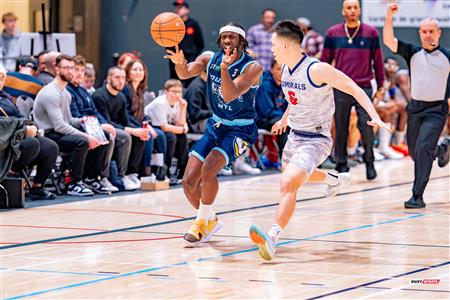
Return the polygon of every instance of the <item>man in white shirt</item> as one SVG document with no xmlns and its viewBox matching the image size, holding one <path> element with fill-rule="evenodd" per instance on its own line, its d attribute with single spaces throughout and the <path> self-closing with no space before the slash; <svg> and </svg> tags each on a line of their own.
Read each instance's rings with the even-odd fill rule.
<svg viewBox="0 0 450 300">
<path fill-rule="evenodd" d="M 167 175 L 171 180 L 171 184 L 179 184 L 184 174 L 188 156 L 188 145 L 186 135 L 188 131 L 188 127 L 186 119 L 187 101 L 182 98 L 183 86 L 180 80 L 170 79 L 165 82 L 164 87 L 164 94 L 158 97 L 145 107 L 145 113 L 151 120 L 152 126 L 163 130 L 166 136 L 167 142 L 167 152 L 165 156 L 165 161 L 168 171 Z M 178 159 L 177 167 L 179 171 L 176 177 L 172 179 L 170 175 L 170 168 L 173 155 Z"/>
</svg>

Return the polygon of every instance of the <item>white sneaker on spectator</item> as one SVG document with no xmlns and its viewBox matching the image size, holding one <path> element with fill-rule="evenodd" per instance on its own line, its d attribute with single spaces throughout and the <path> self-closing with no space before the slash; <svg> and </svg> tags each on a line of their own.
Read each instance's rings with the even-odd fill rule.
<svg viewBox="0 0 450 300">
<path fill-rule="evenodd" d="M 380 161 L 385 159 L 385 156 L 380 153 L 378 149 L 374 149 L 374 160 L 376 161 Z"/>
<path fill-rule="evenodd" d="M 101 180 L 101 182 L 103 185 L 105 187 L 110 190 L 110 192 L 114 193 L 119 191 L 119 189 L 110 182 L 107 177 L 103 177 Z"/>
<path fill-rule="evenodd" d="M 229 176 L 233 175 L 233 171 L 229 168 L 223 168 L 219 171 L 218 175 L 221 176 Z"/>
<path fill-rule="evenodd" d="M 389 148 L 381 150 L 381 153 L 385 158 L 390 159 L 401 159 L 405 156 L 404 155 L 396 151 L 389 147 Z"/>
<path fill-rule="evenodd" d="M 85 186 L 82 181 L 78 181 L 80 182 L 69 184 L 67 191 L 68 196 L 69 195 L 78 196 L 90 196 L 94 195 L 94 192 L 90 189 L 86 187 Z"/>
<path fill-rule="evenodd" d="M 104 186 L 101 180 L 102 179 L 97 178 L 91 179 L 87 178 L 84 182 L 86 186 L 87 187 L 96 193 L 101 194 L 109 194 L 112 192 L 105 186 Z"/>
<path fill-rule="evenodd" d="M 141 182 L 138 176 L 138 174 L 134 173 L 132 174 L 130 174 L 128 175 L 130 180 L 137 185 L 139 185 L 140 187 Z"/>
<path fill-rule="evenodd" d="M 240 161 L 236 161 L 233 169 L 235 175 L 245 174 L 252 175 L 259 175 L 261 172 L 261 170 L 257 168 L 254 168 L 244 161 L 245 162 Z"/>
<path fill-rule="evenodd" d="M 127 191 L 135 190 L 141 187 L 138 185 L 130 179 L 130 175 L 127 175 L 123 177 L 122 180 L 124 186 L 124 190 Z"/>
</svg>

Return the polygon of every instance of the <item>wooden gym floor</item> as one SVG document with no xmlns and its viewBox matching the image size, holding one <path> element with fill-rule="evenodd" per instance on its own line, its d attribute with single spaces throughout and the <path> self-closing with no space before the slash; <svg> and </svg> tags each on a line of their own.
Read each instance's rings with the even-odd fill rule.
<svg viewBox="0 0 450 300">
<path fill-rule="evenodd" d="M 130 194 L 113 197 L 47 205 L 43 202 L 30 208 L 1 212 L 1 235 L 1 299 L 207 299 L 226 298 L 230 299 L 259 298 L 311 299 L 328 298 L 335 299 L 450 298 L 449 193 L 449 168 L 440 169 L 435 164 L 425 196 L 427 209 L 405 210 L 402 203 L 410 197 L 413 168 L 410 158 L 397 161 L 383 161 L 376 164 L 379 175 L 374 182 L 366 182 L 364 165 L 352 169 L 353 181 L 343 194 L 331 199 L 322 198 L 323 184 L 308 184 L 299 192 L 296 214 L 280 239 L 275 259 L 271 262 L 263 262 L 248 237 L 248 227 L 255 222 L 266 228 L 271 225 L 279 197 L 278 186 L 279 174 L 243 178 L 222 182 L 215 207 L 224 226 L 211 242 L 199 248 L 185 248 L 180 238 L 189 227 L 195 215 L 194 210 L 188 205 L 181 188 L 165 191 Z"/>
</svg>

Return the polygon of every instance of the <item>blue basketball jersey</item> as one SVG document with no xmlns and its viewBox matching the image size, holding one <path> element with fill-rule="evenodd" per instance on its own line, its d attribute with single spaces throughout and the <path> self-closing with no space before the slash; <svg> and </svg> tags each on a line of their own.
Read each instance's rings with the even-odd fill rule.
<svg viewBox="0 0 450 300">
<path fill-rule="evenodd" d="M 221 52 L 216 52 L 210 60 L 207 67 L 207 79 L 208 95 L 211 107 L 214 114 L 218 118 L 227 120 L 246 119 L 256 119 L 256 114 L 254 102 L 258 85 L 251 87 L 249 91 L 239 97 L 228 103 L 224 102 L 222 94 L 221 83 L 220 65 L 224 54 Z M 228 68 L 231 79 L 233 80 L 244 72 L 245 68 L 256 61 L 244 52 L 241 57 Z"/>
</svg>

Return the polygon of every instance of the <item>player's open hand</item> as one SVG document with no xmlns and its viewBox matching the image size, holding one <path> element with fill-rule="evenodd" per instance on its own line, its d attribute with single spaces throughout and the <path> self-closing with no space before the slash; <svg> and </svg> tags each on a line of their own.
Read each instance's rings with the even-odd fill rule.
<svg viewBox="0 0 450 300">
<path fill-rule="evenodd" d="M 222 59 L 221 67 L 226 68 L 227 68 L 236 60 L 237 54 L 237 50 L 235 47 L 231 53 L 231 47 L 227 47 L 225 50 L 225 54 Z"/>
<path fill-rule="evenodd" d="M 178 45 L 176 45 L 175 48 L 175 52 L 171 50 L 168 49 L 166 50 L 169 55 L 165 55 L 164 58 L 169 59 L 176 65 L 184 65 L 185 63 L 185 57 L 183 51 L 184 50 L 180 50 Z"/>
<path fill-rule="evenodd" d="M 288 123 L 282 120 L 284 119 L 282 119 L 278 121 L 273 125 L 271 130 L 272 134 L 278 134 L 278 135 L 282 134 L 286 132 L 287 124 Z"/>
<path fill-rule="evenodd" d="M 392 129 L 379 118 L 377 119 L 373 119 L 369 121 L 367 121 L 367 124 L 374 127 L 384 128 L 390 132 L 392 132 Z"/>
</svg>

